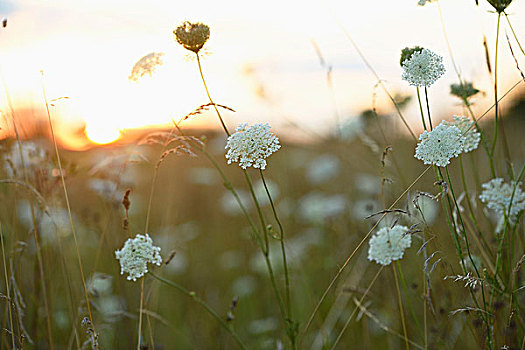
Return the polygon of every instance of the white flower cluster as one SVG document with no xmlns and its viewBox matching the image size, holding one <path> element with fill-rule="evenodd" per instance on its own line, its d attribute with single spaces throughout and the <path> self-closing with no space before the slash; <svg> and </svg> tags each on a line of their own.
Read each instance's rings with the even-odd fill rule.
<svg viewBox="0 0 525 350">
<path fill-rule="evenodd" d="M 370 240 L 369 243 L 368 259 L 384 266 L 388 265 L 393 261 L 401 259 L 403 257 L 405 249 L 411 246 L 411 235 L 406 233 L 410 230 L 406 226 L 396 225 L 393 228 L 385 227 L 376 232 Z"/>
<path fill-rule="evenodd" d="M 502 217 L 506 214 L 509 214 L 509 219 L 511 222 L 515 222 L 520 212 L 525 210 L 525 194 L 521 188 L 521 182 L 517 184 L 513 195 L 513 192 L 515 183 L 509 184 L 505 183 L 502 178 L 495 178 L 482 185 L 483 191 L 479 197 L 482 202 L 487 204 L 488 208 L 493 210 Z M 510 213 L 509 210 L 509 205 L 510 207 Z"/>
<path fill-rule="evenodd" d="M 450 159 L 457 156 L 464 151 L 464 146 L 466 138 L 458 127 L 454 125 L 447 125 L 443 121 L 431 131 L 424 131 L 419 138 L 420 141 L 416 148 L 415 158 L 425 161 L 424 164 L 431 164 L 443 167 L 450 163 Z"/>
<path fill-rule="evenodd" d="M 136 281 L 136 279 L 141 277 L 148 272 L 147 264 L 150 263 L 160 266 L 162 262 L 162 259 L 160 253 L 161 248 L 153 245 L 153 241 L 147 233 L 145 235 L 137 234 L 135 238 L 129 239 L 125 242 L 124 247 L 120 250 L 115 251 L 116 259 L 120 260 L 121 270 L 121 274 L 128 273 L 129 275 L 126 279 Z"/>
<path fill-rule="evenodd" d="M 467 117 L 463 116 L 459 116 L 453 115 L 453 122 L 449 122 L 445 121 L 442 123 L 448 126 L 455 126 L 459 128 L 461 132 L 465 139 L 463 146 L 463 152 L 466 153 L 471 151 L 477 149 L 480 141 L 481 136 L 479 132 L 477 132 L 475 127 L 473 127 L 474 122 Z"/>
<path fill-rule="evenodd" d="M 429 87 L 438 80 L 445 72 L 445 68 L 442 62 L 443 58 L 428 49 L 422 49 L 421 51 L 417 51 L 412 54 L 410 58 L 406 59 L 402 64 L 403 70 L 402 79 L 407 81 L 411 85 L 420 87 L 421 86 Z"/>
<path fill-rule="evenodd" d="M 225 156 L 228 160 L 228 164 L 235 162 L 239 162 L 239 166 L 245 169 L 251 166 L 264 170 L 267 164 L 265 159 L 275 152 L 281 147 L 278 139 L 273 133 L 269 131 L 270 127 L 269 124 L 265 124 L 259 123 L 249 127 L 247 123 L 243 123 L 238 126 L 235 131 L 228 139 L 225 148 L 228 150 Z"/>
<path fill-rule="evenodd" d="M 152 76 L 153 72 L 155 71 L 156 67 L 163 64 L 162 57 L 165 54 L 161 53 L 151 53 L 141 58 L 133 67 L 132 71 L 128 79 L 133 81 L 137 81 L 140 78 L 147 74 L 147 75 Z"/>
</svg>

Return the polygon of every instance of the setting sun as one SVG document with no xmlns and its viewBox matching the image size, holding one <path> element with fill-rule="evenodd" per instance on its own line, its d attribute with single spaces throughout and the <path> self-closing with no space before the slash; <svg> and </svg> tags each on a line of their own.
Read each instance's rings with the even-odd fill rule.
<svg viewBox="0 0 525 350">
<path fill-rule="evenodd" d="M 99 128 L 88 125 L 85 130 L 86 137 L 94 143 L 99 144 L 108 144 L 113 142 L 117 140 L 120 136 L 120 131 L 116 129 L 108 128 Z"/>
</svg>

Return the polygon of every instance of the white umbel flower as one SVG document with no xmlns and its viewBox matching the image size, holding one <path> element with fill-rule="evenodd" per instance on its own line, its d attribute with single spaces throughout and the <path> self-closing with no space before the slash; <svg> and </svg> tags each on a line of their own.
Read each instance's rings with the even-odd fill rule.
<svg viewBox="0 0 525 350">
<path fill-rule="evenodd" d="M 453 122 L 444 121 L 443 124 L 450 126 L 455 126 L 459 128 L 463 136 L 465 136 L 465 141 L 463 147 L 463 152 L 467 153 L 474 150 L 478 147 L 480 140 L 481 136 L 479 132 L 477 132 L 475 127 L 473 127 L 474 122 L 467 117 L 463 116 L 459 116 L 453 115 Z"/>
<path fill-rule="evenodd" d="M 410 58 L 406 59 L 402 64 L 403 70 L 402 79 L 407 81 L 411 85 L 420 87 L 423 86 L 427 87 L 430 86 L 438 80 L 445 72 L 445 68 L 442 62 L 443 58 L 435 53 L 428 49 L 422 49 L 421 51 L 417 51 L 412 54 Z"/>
<path fill-rule="evenodd" d="M 146 264 L 151 263 L 160 266 L 162 262 L 162 259 L 160 253 L 161 248 L 153 245 L 153 241 L 147 233 L 145 235 L 137 234 L 135 238 L 131 238 L 126 241 L 123 248 L 114 252 L 116 257 L 120 261 L 121 269 L 121 274 L 128 273 L 129 275 L 126 279 L 135 281 L 149 271 Z"/>
<path fill-rule="evenodd" d="M 369 243 L 368 259 L 384 266 L 388 265 L 393 261 L 398 260 L 402 258 L 406 249 L 411 246 L 411 235 L 406 233 L 410 230 L 406 226 L 397 225 L 392 228 L 384 227 L 375 233 L 370 240 Z"/>
<path fill-rule="evenodd" d="M 443 167 L 449 164 L 451 158 L 456 157 L 463 151 L 466 138 L 462 134 L 461 130 L 457 126 L 447 125 L 442 121 L 438 126 L 431 131 L 424 131 L 419 138 L 420 141 L 416 148 L 415 158 L 422 160 L 426 164 L 431 164 Z"/>
<path fill-rule="evenodd" d="M 266 159 L 280 148 L 279 140 L 273 133 L 269 131 L 271 125 L 258 123 L 248 127 L 246 122 L 237 127 L 235 131 L 228 139 L 225 148 L 228 150 L 225 156 L 228 160 L 228 164 L 235 162 L 239 162 L 239 166 L 245 169 L 252 166 L 264 170 L 267 164 Z"/>
<path fill-rule="evenodd" d="M 515 222 L 520 212 L 525 210 L 525 194 L 521 188 L 521 182 L 517 184 L 513 196 L 514 183 L 510 184 L 505 183 L 502 178 L 495 178 L 482 185 L 483 191 L 479 197 L 482 202 L 487 204 L 487 207 L 503 217 L 505 214 L 509 214 L 509 220 L 513 223 Z M 510 207 L 510 213 L 509 210 L 509 205 Z"/>
</svg>

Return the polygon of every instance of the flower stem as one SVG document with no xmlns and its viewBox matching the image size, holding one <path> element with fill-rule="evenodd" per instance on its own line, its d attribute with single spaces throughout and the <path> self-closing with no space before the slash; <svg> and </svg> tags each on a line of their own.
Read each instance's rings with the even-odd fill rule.
<svg viewBox="0 0 525 350">
<path fill-rule="evenodd" d="M 425 130 L 427 130 L 426 121 L 425 123 L 425 118 L 423 110 L 423 106 L 422 105 L 420 93 L 419 86 L 416 86 L 416 88 L 418 100 L 419 105 L 420 109 L 422 123 Z"/>
<path fill-rule="evenodd" d="M 429 102 L 428 94 L 428 90 L 426 86 L 425 85 L 425 90 L 424 88 L 425 94 L 426 103 L 428 118 L 430 126 L 430 130 L 433 130 L 433 128 L 431 116 Z"/>
<path fill-rule="evenodd" d="M 401 321 L 402 324 L 405 343 L 406 349 L 409 350 L 410 346 L 409 348 L 408 338 L 405 320 L 403 307 L 399 285 L 399 283 L 396 269 L 395 264 L 392 264 L 392 267 L 395 281 L 398 299 Z"/>
<path fill-rule="evenodd" d="M 215 110 L 218 116 L 222 126 L 227 136 L 231 136 L 226 125 L 223 120 L 217 107 L 213 101 L 209 92 L 203 73 L 198 53 L 196 53 L 197 60 L 198 66 L 202 81 L 206 91 L 206 93 L 209 99 L 210 103 L 212 103 Z"/>
<path fill-rule="evenodd" d="M 494 76 L 494 88 L 495 110 L 494 133 L 492 144 L 491 151 L 492 156 L 494 156 L 498 132 L 498 91 L 497 87 L 498 77 L 498 57 L 499 31 L 500 25 L 501 13 L 498 13 L 497 25 L 496 32 L 496 42 L 495 53 Z"/>
</svg>

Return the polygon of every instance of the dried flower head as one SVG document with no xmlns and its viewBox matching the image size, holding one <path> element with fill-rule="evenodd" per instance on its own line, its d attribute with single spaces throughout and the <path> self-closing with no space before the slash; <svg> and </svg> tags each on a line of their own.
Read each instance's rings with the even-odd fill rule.
<svg viewBox="0 0 525 350">
<path fill-rule="evenodd" d="M 419 0 L 418 4 L 419 6 L 423 6 L 427 4 L 428 3 L 435 1 L 437 0 Z"/>
<path fill-rule="evenodd" d="M 153 241 L 147 233 L 145 235 L 137 234 L 135 238 L 131 238 L 126 241 L 123 248 L 114 252 L 116 257 L 120 261 L 121 269 L 121 274 L 128 273 L 129 275 L 126 279 L 136 281 L 136 279 L 141 277 L 148 272 L 147 264 L 150 263 L 160 266 L 162 262 L 162 259 L 160 253 L 161 248 L 153 245 Z"/>
<path fill-rule="evenodd" d="M 513 223 L 515 222 L 520 212 L 525 210 L 525 194 L 521 188 L 521 182 L 517 183 L 513 182 L 510 184 L 505 183 L 502 178 L 495 178 L 482 185 L 483 191 L 479 197 L 482 202 L 487 204 L 488 208 L 495 211 L 498 215 L 503 216 L 508 214 L 509 220 Z M 514 186 L 516 187 L 514 191 Z"/>
<path fill-rule="evenodd" d="M 228 137 L 225 149 L 229 149 L 225 156 L 228 160 L 228 164 L 235 162 L 239 162 L 239 166 L 245 169 L 252 166 L 264 170 L 267 164 L 265 159 L 275 152 L 281 147 L 278 139 L 273 133 L 269 131 L 271 125 L 259 123 L 249 127 L 247 123 L 243 123 L 236 128 L 235 133 Z"/>
<path fill-rule="evenodd" d="M 495 8 L 498 13 L 504 12 L 506 8 L 510 5 L 513 0 L 487 0 L 491 6 L 492 5 Z"/>
<path fill-rule="evenodd" d="M 438 80 L 445 72 L 445 68 L 442 62 L 442 57 L 427 49 L 421 49 L 423 50 L 413 52 L 409 59 L 404 60 L 402 64 L 403 70 L 402 79 L 407 81 L 411 85 L 420 87 L 421 86 L 429 87 Z"/>
<path fill-rule="evenodd" d="M 467 117 L 463 116 L 458 116 L 454 115 L 453 118 L 454 121 L 452 122 L 443 121 L 443 124 L 449 126 L 455 126 L 459 128 L 462 134 L 465 138 L 463 146 L 463 152 L 467 153 L 478 148 L 481 136 L 479 132 L 477 132 L 475 127 L 474 122 Z"/>
<path fill-rule="evenodd" d="M 464 82 L 466 83 L 456 84 L 451 84 L 450 89 L 450 93 L 455 96 L 463 100 L 467 100 L 471 97 L 475 95 L 481 91 L 475 88 L 474 88 L 472 83 L 470 82 Z"/>
<path fill-rule="evenodd" d="M 132 81 L 136 81 L 140 78 L 147 74 L 147 75 L 152 76 L 157 66 L 164 64 L 162 60 L 163 53 L 151 53 L 141 58 L 133 67 L 132 71 L 128 79 Z"/>
<path fill-rule="evenodd" d="M 202 23 L 192 23 L 188 21 L 185 21 L 172 32 L 176 35 L 175 36 L 178 43 L 188 50 L 198 53 L 199 51 L 204 45 L 210 36 L 210 30 L 208 26 Z"/>
<path fill-rule="evenodd" d="M 388 265 L 393 261 L 398 260 L 402 258 L 406 249 L 411 246 L 411 235 L 407 233 L 409 230 L 406 226 L 396 225 L 392 228 L 384 227 L 375 233 L 370 240 L 369 243 L 368 259 L 384 266 Z"/>
<path fill-rule="evenodd" d="M 419 138 L 420 141 L 416 148 L 415 158 L 425 161 L 424 164 L 431 164 L 443 167 L 449 164 L 451 158 L 456 157 L 463 151 L 465 142 L 465 137 L 457 126 L 447 125 L 442 122 L 431 131 L 424 131 Z"/>
</svg>

